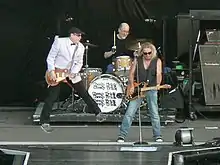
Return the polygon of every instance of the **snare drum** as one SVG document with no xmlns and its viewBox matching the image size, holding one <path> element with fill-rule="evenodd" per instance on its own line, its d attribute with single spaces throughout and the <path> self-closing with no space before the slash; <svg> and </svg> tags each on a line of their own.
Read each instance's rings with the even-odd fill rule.
<svg viewBox="0 0 220 165">
<path fill-rule="evenodd" d="M 130 68 L 132 61 L 130 57 L 131 56 L 119 56 L 115 58 L 113 62 L 114 68 L 114 73 L 118 76 L 128 76 Z"/>
<path fill-rule="evenodd" d="M 84 84 L 85 85 L 86 85 L 88 89 L 88 87 L 89 85 L 94 78 L 102 74 L 102 69 L 100 68 L 82 68 L 81 72 L 84 73 L 86 73 L 82 76 L 82 80 Z M 86 82 L 87 80 L 87 84 Z"/>
<path fill-rule="evenodd" d="M 109 74 L 102 74 L 102 75 L 95 77 L 90 83 L 88 91 L 91 96 L 96 102 L 101 110 L 101 112 L 107 113 L 115 111 L 118 107 L 119 108 L 122 103 L 124 96 L 125 89 L 122 83 L 116 76 Z"/>
</svg>

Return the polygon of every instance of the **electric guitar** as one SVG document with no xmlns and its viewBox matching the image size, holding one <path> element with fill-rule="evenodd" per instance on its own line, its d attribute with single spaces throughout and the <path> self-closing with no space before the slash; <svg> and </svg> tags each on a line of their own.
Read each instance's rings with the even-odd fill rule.
<svg viewBox="0 0 220 165">
<path fill-rule="evenodd" d="M 129 100 L 133 100 L 138 98 L 142 98 L 145 97 L 145 92 L 150 90 L 154 90 L 167 89 L 171 88 L 171 86 L 167 84 L 162 85 L 158 86 L 155 86 L 147 87 L 147 83 L 143 82 L 141 83 L 134 83 L 134 90 L 133 94 L 131 94 L 129 93 L 129 89 L 127 89 L 126 99 L 127 98 Z"/>
<path fill-rule="evenodd" d="M 85 76 L 90 74 L 92 73 L 69 73 L 67 69 L 55 69 L 56 79 L 56 81 L 51 80 L 50 77 L 50 72 L 48 71 L 46 71 L 45 76 L 46 83 L 48 84 L 48 88 L 50 86 L 55 86 L 59 84 L 61 82 L 66 82 L 66 78 L 69 77 L 70 79 L 75 77 L 76 76 L 80 75 L 81 76 Z"/>
</svg>

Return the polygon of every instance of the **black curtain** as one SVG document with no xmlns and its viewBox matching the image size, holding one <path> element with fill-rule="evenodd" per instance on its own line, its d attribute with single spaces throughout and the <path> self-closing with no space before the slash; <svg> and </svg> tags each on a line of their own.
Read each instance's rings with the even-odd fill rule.
<svg viewBox="0 0 220 165">
<path fill-rule="evenodd" d="M 117 30 L 118 26 L 121 22 L 128 22 L 131 26 L 131 35 L 137 38 L 146 38 L 154 40 L 157 46 L 162 45 L 162 27 L 164 18 L 168 21 L 166 32 L 166 49 L 167 51 L 166 60 L 170 62 L 175 55 L 176 30 L 175 15 L 182 12 L 187 12 L 191 9 L 215 9 L 219 7 L 220 2 L 216 0 L 203 1 L 195 0 L 165 0 L 97 0 L 93 1 L 89 0 L 71 0 L 59 1 L 55 0 L 39 1 L 36 0 L 32 1 L 24 0 L 20 1 L 10 0 L 1 0 L 0 5 L 0 17 L 2 22 L 0 27 L 1 37 L 1 49 L 0 62 L 1 72 L 0 91 L 0 105 L 18 104 L 27 105 L 31 104 L 42 95 L 41 92 L 45 90 L 44 81 L 44 75 L 46 68 L 45 59 L 53 41 L 55 35 L 66 36 L 68 29 L 72 26 L 76 26 L 87 32 L 83 40 L 88 40 L 92 43 L 100 46 L 96 48 L 90 48 L 88 56 L 90 67 L 95 67 L 105 69 L 107 62 L 103 57 L 103 53 L 106 45 L 113 34 L 113 30 Z M 149 18 L 156 19 L 155 23 L 144 22 Z M 73 21 L 65 21 L 68 16 L 72 17 Z"/>
</svg>

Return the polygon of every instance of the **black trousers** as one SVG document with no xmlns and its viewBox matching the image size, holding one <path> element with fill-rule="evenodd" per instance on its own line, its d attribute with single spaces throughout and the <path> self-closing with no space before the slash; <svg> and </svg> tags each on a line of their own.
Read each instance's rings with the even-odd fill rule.
<svg viewBox="0 0 220 165">
<path fill-rule="evenodd" d="M 46 98 L 44 102 L 44 106 L 42 110 L 42 112 L 40 118 L 40 122 L 41 124 L 45 123 L 49 123 L 50 121 L 50 114 L 52 110 L 53 103 L 56 101 L 60 93 L 60 84 L 56 85 L 58 86 L 50 86 L 48 89 L 48 95 Z M 67 78 L 68 83 L 76 90 L 79 95 L 84 101 L 92 112 L 96 115 L 101 112 L 101 111 L 97 104 L 89 94 L 84 85 L 82 81 L 79 82 L 74 84 L 68 79 Z"/>
</svg>

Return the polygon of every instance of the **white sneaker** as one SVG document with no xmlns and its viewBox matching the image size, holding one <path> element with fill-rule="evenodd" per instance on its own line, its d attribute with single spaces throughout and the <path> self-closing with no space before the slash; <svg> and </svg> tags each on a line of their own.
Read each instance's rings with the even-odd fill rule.
<svg viewBox="0 0 220 165">
<path fill-rule="evenodd" d="M 154 140 L 157 142 L 163 142 L 163 141 L 162 137 L 158 137 Z"/>
<path fill-rule="evenodd" d="M 53 130 L 53 129 L 50 125 L 50 124 L 45 123 L 41 125 L 41 129 L 45 132 L 47 133 L 51 133 Z"/>
<path fill-rule="evenodd" d="M 124 138 L 120 137 L 117 139 L 117 142 L 121 143 L 125 142 Z"/>
</svg>

